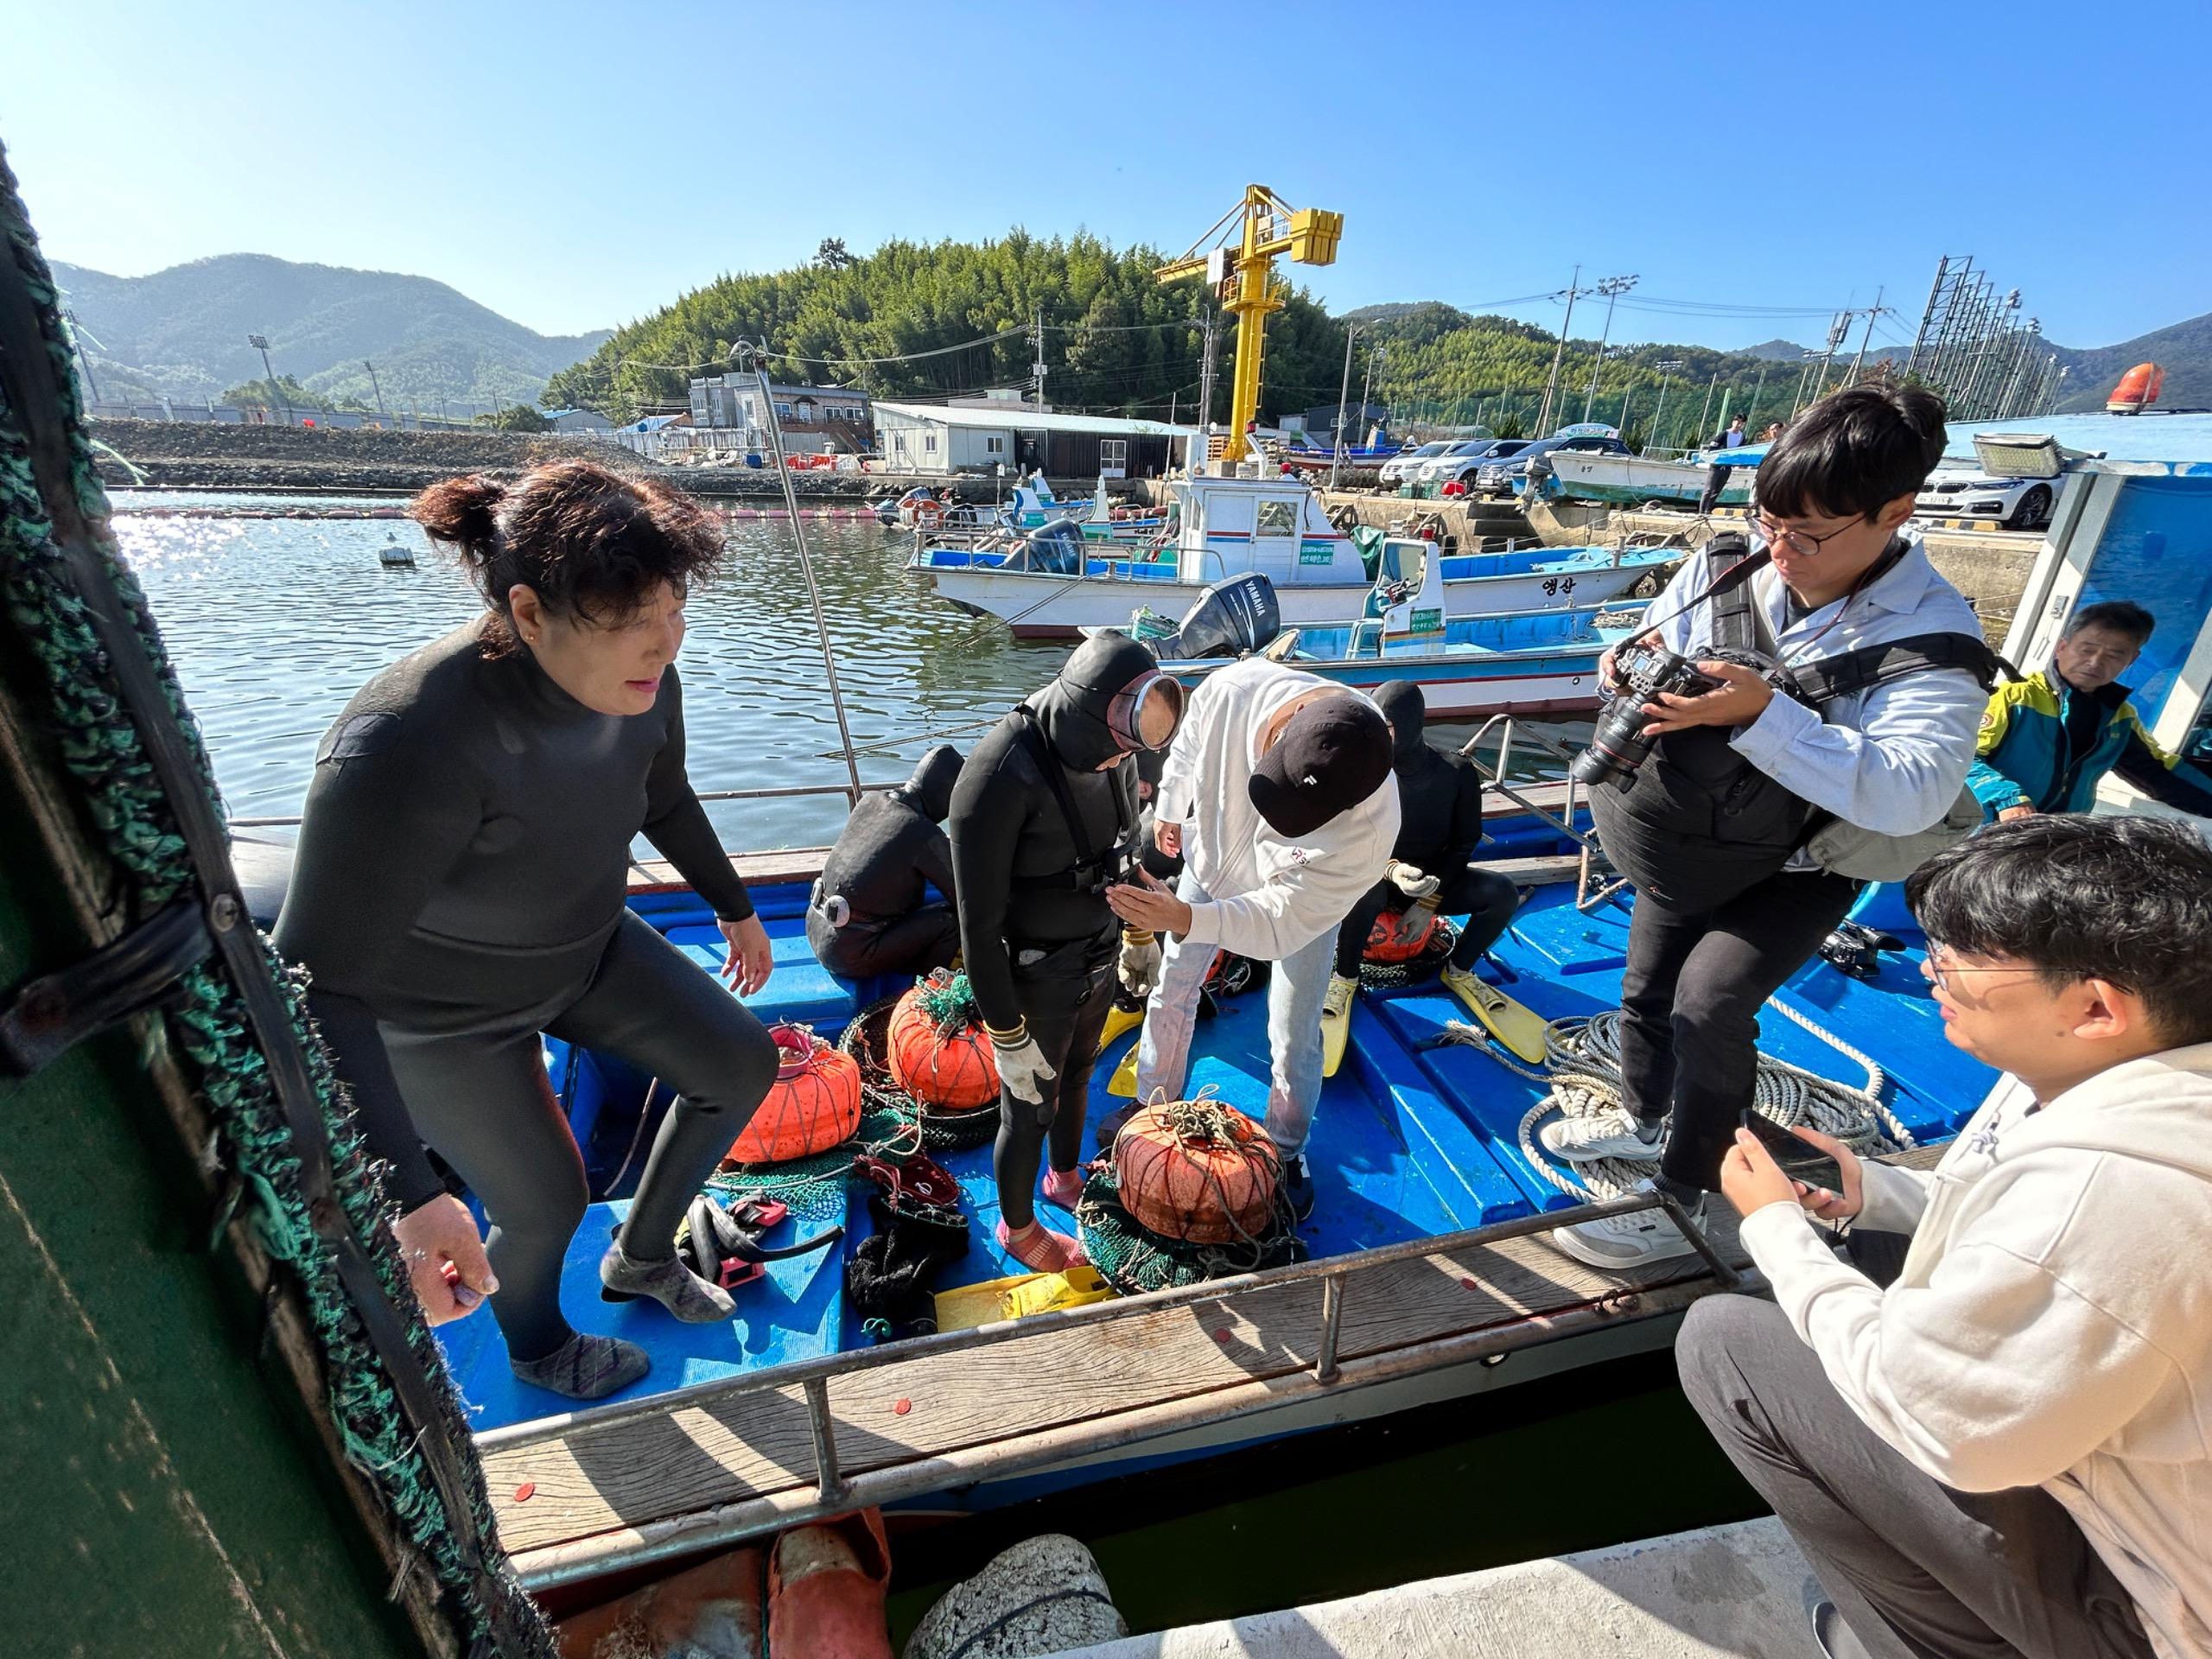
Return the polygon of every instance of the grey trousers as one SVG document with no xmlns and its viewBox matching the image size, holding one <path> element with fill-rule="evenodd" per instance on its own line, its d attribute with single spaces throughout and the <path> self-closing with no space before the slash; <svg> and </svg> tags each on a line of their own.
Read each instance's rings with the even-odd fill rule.
<svg viewBox="0 0 2212 1659">
<path fill-rule="evenodd" d="M 1724 1294 L 1702 1300 L 1688 1311 L 1675 1347 L 1684 1392 L 1733 1464 L 1783 1522 L 1858 1642 L 1837 1651 L 1853 1659 L 2150 1659 L 2152 1650 L 2126 1592 L 2062 1506 L 2037 1486 L 1979 1494 L 1954 1491 L 1917 1469 L 1864 1424 L 1834 1390 L 1818 1360 L 1773 1303 Z"/>
</svg>

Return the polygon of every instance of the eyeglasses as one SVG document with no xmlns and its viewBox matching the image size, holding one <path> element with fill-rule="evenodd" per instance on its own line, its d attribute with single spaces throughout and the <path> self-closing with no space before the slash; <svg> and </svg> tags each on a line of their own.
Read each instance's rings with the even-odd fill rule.
<svg viewBox="0 0 2212 1659">
<path fill-rule="evenodd" d="M 1951 964 L 1940 966 L 1930 957 L 1922 963 L 1920 970 L 1923 979 L 1937 988 L 1948 991 L 1948 976 L 1960 974 L 1999 972 L 2037 972 L 2031 966 L 2012 963 L 1978 965 Z"/>
<path fill-rule="evenodd" d="M 1825 542 L 1859 526 L 1855 521 L 1824 536 L 1815 537 L 1802 531 L 1786 529 L 1776 524 L 1763 513 L 1754 515 L 1754 524 L 1770 545 L 1779 544 L 1799 556 L 1810 557 L 1817 556 Z"/>
</svg>

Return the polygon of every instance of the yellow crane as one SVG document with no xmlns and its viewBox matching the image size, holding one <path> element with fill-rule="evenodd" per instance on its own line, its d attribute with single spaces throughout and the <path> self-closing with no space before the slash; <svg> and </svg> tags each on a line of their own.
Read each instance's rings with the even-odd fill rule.
<svg viewBox="0 0 2212 1659">
<path fill-rule="evenodd" d="M 1264 348 L 1265 317 L 1285 304 L 1272 289 L 1274 259 L 1283 255 L 1301 264 L 1326 265 L 1334 262 L 1343 227 L 1343 214 L 1319 209 L 1293 209 L 1265 185 L 1250 184 L 1239 205 L 1226 213 L 1184 256 L 1160 267 L 1154 275 L 1162 283 L 1203 273 L 1238 324 L 1230 429 L 1223 460 L 1234 464 L 1250 452 L 1246 433 L 1257 413 Z M 1205 246 L 1241 216 L 1241 233 L 1236 241 Z"/>
</svg>

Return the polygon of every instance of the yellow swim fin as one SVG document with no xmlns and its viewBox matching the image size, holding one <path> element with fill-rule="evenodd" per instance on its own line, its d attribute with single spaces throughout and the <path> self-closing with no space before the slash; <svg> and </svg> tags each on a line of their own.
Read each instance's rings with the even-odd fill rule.
<svg viewBox="0 0 2212 1659">
<path fill-rule="evenodd" d="M 1124 1008 L 1117 999 L 1109 1011 L 1103 1029 L 1096 1053 L 1102 1056 L 1109 1046 L 1121 1036 L 1141 1025 L 1144 1018 L 1144 1005 L 1141 1003 L 1134 1008 Z"/>
<path fill-rule="evenodd" d="M 1444 983 L 1506 1049 L 1528 1064 L 1541 1065 L 1547 1059 L 1547 1021 L 1539 1014 L 1481 980 L 1471 971 L 1447 965 L 1441 976 Z"/>
<path fill-rule="evenodd" d="M 1108 1084 L 1108 1093 L 1111 1096 L 1132 1099 L 1135 1097 L 1139 1043 L 1132 1043 L 1122 1063 L 1118 1065 Z"/>
<path fill-rule="evenodd" d="M 1332 976 L 1325 999 L 1320 1021 L 1324 1078 L 1335 1076 L 1341 1065 L 1348 1046 L 1350 1014 L 1359 987 L 1357 980 Z"/>
</svg>

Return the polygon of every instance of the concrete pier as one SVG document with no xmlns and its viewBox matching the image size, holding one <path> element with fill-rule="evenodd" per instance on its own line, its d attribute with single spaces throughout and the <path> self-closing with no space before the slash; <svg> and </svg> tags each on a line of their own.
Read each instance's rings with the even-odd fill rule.
<svg viewBox="0 0 2212 1659">
<path fill-rule="evenodd" d="M 1780 1523 L 1770 1518 L 1408 1585 L 1346 1599 L 1128 1638 L 1080 1649 L 1065 1659 L 1581 1659 L 1603 1654 L 1637 1659 L 1820 1659 L 1810 1633 L 1810 1608 L 1820 1598 L 1816 1582 Z"/>
</svg>

